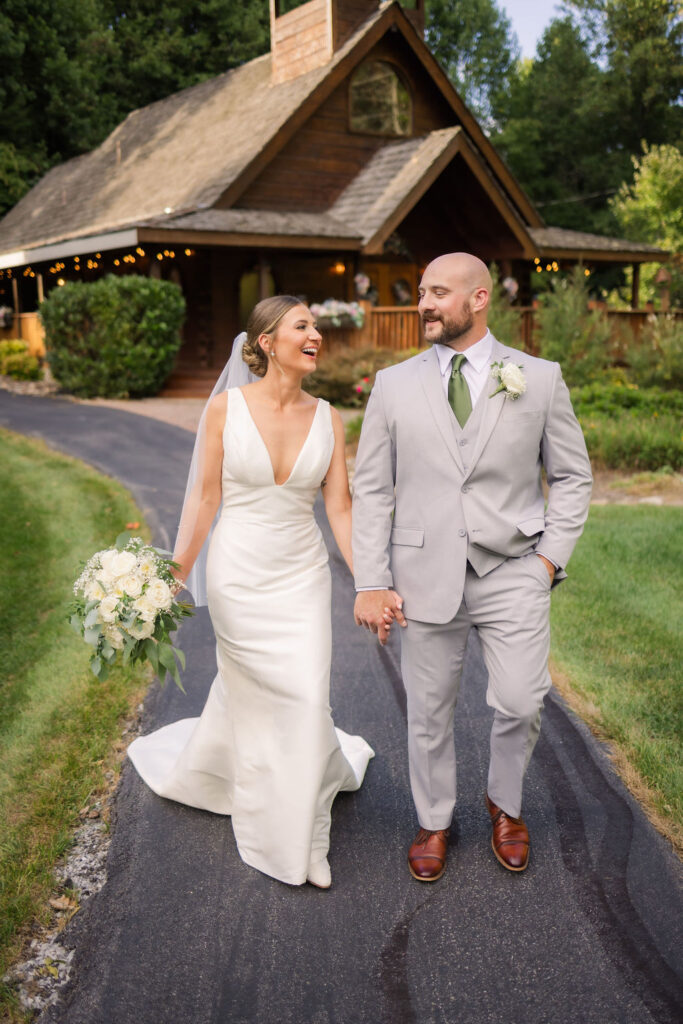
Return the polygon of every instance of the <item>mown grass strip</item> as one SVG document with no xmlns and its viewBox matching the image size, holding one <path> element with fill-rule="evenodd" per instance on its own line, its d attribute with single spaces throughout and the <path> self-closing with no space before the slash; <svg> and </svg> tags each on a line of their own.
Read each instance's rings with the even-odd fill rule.
<svg viewBox="0 0 683 1024">
<path fill-rule="evenodd" d="M 586 528 L 570 563 L 570 579 L 555 591 L 552 603 L 552 649 L 561 689 L 592 726 L 615 747 L 618 762 L 636 795 L 644 802 L 657 826 L 683 851 L 683 702 L 681 698 L 681 631 L 680 538 L 683 527 L 683 511 L 679 507 L 593 506 Z"/>
<path fill-rule="evenodd" d="M 0 431 L 0 848 L 0 978 L 17 954 L 32 922 L 47 923 L 51 912 L 46 902 L 53 886 L 52 865 L 68 848 L 79 811 L 105 785 L 104 772 L 123 717 L 129 713 L 144 692 L 145 671 L 115 669 L 105 685 L 97 682 L 88 668 L 89 650 L 69 627 L 65 614 L 78 566 L 96 550 L 109 545 L 128 522 L 142 519 L 131 497 L 118 483 L 97 473 L 76 460 L 55 453 L 41 443 L 4 431 Z M 14 1014 L 12 992 L 0 986 L 0 1008 Z M 135 532 L 148 536 L 145 526 Z"/>
</svg>

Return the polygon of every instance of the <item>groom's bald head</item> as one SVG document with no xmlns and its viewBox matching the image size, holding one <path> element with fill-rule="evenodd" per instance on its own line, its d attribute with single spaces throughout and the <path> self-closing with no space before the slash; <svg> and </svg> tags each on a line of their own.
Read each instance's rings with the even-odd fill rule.
<svg viewBox="0 0 683 1024">
<path fill-rule="evenodd" d="M 486 264 L 474 255 L 467 253 L 451 253 L 435 258 L 425 269 L 419 288 L 419 306 L 426 341 L 448 344 L 461 350 L 478 341 L 486 333 L 487 311 L 492 289 L 492 280 Z"/>
</svg>

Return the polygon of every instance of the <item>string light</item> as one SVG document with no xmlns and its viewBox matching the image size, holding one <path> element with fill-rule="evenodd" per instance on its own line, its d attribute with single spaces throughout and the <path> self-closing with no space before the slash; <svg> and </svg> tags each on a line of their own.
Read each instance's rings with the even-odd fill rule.
<svg viewBox="0 0 683 1024">
<path fill-rule="evenodd" d="M 534 264 L 538 265 L 539 263 L 540 265 L 540 261 L 539 257 L 535 257 L 534 260 Z"/>
</svg>

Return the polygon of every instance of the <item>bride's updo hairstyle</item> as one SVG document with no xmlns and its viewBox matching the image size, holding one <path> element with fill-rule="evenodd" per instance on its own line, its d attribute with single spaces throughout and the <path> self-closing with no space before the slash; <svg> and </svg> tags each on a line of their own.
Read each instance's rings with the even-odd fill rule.
<svg viewBox="0 0 683 1024">
<path fill-rule="evenodd" d="M 262 334 L 273 334 L 281 320 L 290 309 L 303 304 L 301 299 L 288 295 L 277 295 L 262 300 L 257 303 L 250 315 L 246 329 L 247 337 L 243 347 L 243 359 L 251 372 L 260 377 L 266 376 L 268 364 L 268 357 L 257 341 Z"/>
</svg>

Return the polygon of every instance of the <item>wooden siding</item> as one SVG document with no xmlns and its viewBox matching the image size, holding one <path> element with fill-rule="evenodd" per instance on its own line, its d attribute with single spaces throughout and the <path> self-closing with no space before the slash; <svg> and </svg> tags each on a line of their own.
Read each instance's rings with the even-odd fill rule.
<svg viewBox="0 0 683 1024">
<path fill-rule="evenodd" d="M 349 90 L 347 77 L 308 120 L 283 149 L 246 190 L 235 205 L 244 208 L 288 211 L 295 209 L 313 211 L 327 210 L 346 187 L 367 164 L 376 151 L 386 143 L 386 138 L 351 132 L 349 128 Z M 413 102 L 413 134 L 419 136 L 454 123 L 453 114 L 411 50 L 400 37 L 387 36 L 371 50 L 366 59 L 387 60 L 394 64 L 409 88 Z"/>
</svg>

